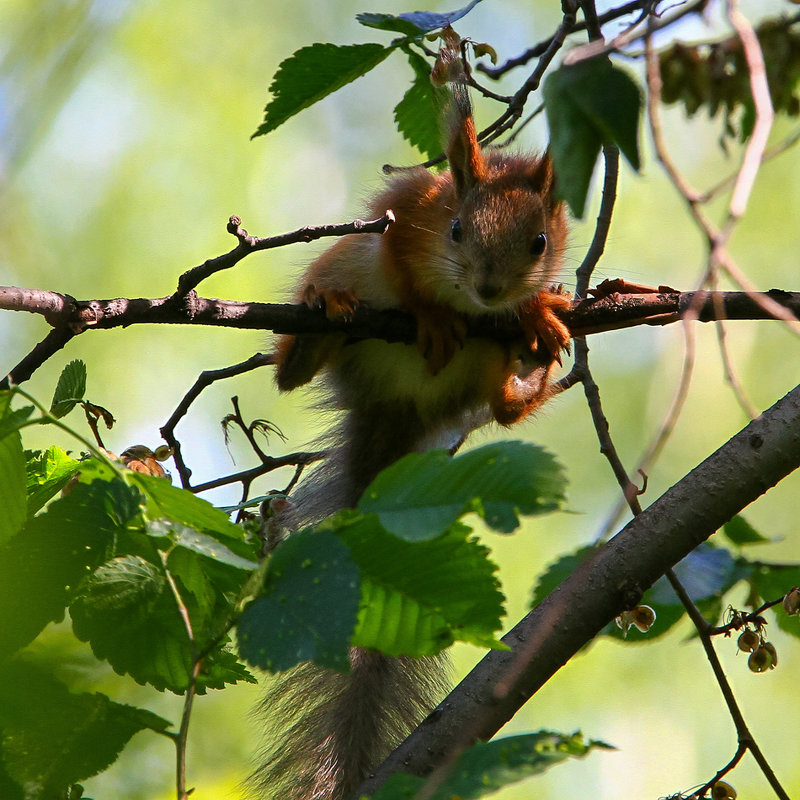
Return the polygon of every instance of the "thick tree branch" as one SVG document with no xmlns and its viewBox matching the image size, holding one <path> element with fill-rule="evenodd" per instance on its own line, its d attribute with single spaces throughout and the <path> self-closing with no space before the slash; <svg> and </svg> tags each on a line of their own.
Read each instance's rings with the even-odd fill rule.
<svg viewBox="0 0 800 800">
<path fill-rule="evenodd" d="M 663 573 L 712 535 L 719 527 L 800 465 L 800 385 L 751 423 L 664 494 L 623 529 L 502 639 L 512 648 L 509 652 L 492 651 L 360 788 L 360 793 L 372 794 L 393 772 L 402 771 L 424 776 L 445 758 L 454 746 L 464 748 L 476 740 L 491 738 L 546 681 L 622 611 L 636 604 L 644 591 Z"/>
</svg>

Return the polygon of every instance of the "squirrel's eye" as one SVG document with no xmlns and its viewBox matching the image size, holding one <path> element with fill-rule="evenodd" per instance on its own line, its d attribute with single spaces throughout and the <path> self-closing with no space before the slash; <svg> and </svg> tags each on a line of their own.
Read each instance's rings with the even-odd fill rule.
<svg viewBox="0 0 800 800">
<path fill-rule="evenodd" d="M 545 250 L 547 243 L 547 239 L 546 234 L 543 232 L 538 234 L 531 244 L 530 251 L 532 255 L 541 255 Z"/>
<path fill-rule="evenodd" d="M 462 240 L 462 228 L 461 223 L 459 217 L 453 220 L 451 228 L 451 237 L 453 241 L 457 243 Z"/>
</svg>

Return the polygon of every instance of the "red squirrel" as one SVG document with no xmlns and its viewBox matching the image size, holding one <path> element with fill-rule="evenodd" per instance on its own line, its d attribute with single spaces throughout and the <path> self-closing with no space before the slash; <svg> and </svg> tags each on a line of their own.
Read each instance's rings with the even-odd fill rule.
<svg viewBox="0 0 800 800">
<path fill-rule="evenodd" d="M 349 342 L 344 334 L 281 336 L 277 344 L 277 387 L 292 390 L 322 373 L 332 406 L 345 412 L 328 459 L 277 514 L 279 525 L 291 528 L 317 520 L 341 508 L 352 507 L 379 471 L 409 452 L 456 444 L 477 426 L 492 419 L 505 426 L 518 422 L 541 405 L 549 394 L 548 375 L 571 336 L 555 312 L 570 306 L 564 294 L 549 290 L 560 272 L 567 233 L 565 206 L 556 198 L 550 156 L 534 157 L 480 149 L 465 83 L 460 48 L 449 41 L 436 65 L 452 89 L 446 150 L 450 169 L 437 174 L 420 167 L 391 178 L 369 207 L 375 217 L 391 209 L 396 220 L 384 234 L 360 234 L 341 238 L 310 265 L 297 290 L 296 301 L 324 306 L 329 317 L 348 317 L 358 305 L 407 311 L 417 318 L 418 333 L 416 345 L 372 339 Z M 293 718 L 276 738 L 275 755 L 254 776 L 264 795 L 303 800 L 342 800 L 353 794 L 366 774 L 424 717 L 444 688 L 440 659 L 393 658 L 355 648 L 351 654 L 352 672 L 345 676 L 303 664 L 278 681 L 263 704 L 269 714 Z M 520 340 L 511 343 L 466 337 L 465 317 L 481 315 L 519 318 Z"/>
</svg>

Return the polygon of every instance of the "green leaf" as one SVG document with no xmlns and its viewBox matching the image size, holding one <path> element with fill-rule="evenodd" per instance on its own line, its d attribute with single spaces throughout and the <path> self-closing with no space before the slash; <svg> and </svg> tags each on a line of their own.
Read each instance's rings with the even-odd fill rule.
<svg viewBox="0 0 800 800">
<path fill-rule="evenodd" d="M 381 473 L 365 492 L 357 507 L 364 513 L 376 513 L 385 530 L 410 541 L 419 541 L 439 536 L 467 511 L 476 511 L 496 532 L 511 533 L 519 524 L 518 513 L 529 515 L 545 513 L 557 509 L 564 499 L 566 481 L 562 468 L 551 454 L 539 447 L 521 442 L 503 442 L 488 445 L 452 458 L 442 450 L 408 455 Z"/>
<path fill-rule="evenodd" d="M 394 117 L 399 131 L 408 142 L 414 146 L 427 158 L 432 159 L 442 153 L 441 132 L 439 126 L 439 121 L 448 91 L 441 87 L 435 87 L 430 81 L 430 66 L 424 58 L 408 49 L 406 53 L 416 76 L 414 82 L 394 110 Z"/>
<path fill-rule="evenodd" d="M 97 774 L 113 763 L 132 736 L 142 730 L 163 731 L 171 725 L 168 721 L 146 710 L 116 703 L 102 694 L 71 694 L 65 686 L 40 669 L 28 663 L 16 660 L 0 667 L 0 727 L 2 731 L 2 758 L 9 775 L 25 788 L 25 799 L 61 797 L 69 785 Z"/>
<path fill-rule="evenodd" d="M 254 555 L 252 549 L 244 543 L 244 530 L 231 522 L 226 514 L 207 501 L 184 489 L 172 486 L 167 479 L 138 473 L 131 473 L 128 477 L 129 481 L 140 489 L 147 499 L 147 511 L 151 519 L 165 519 L 208 534 L 246 560 Z"/>
<path fill-rule="evenodd" d="M 317 43 L 300 49 L 280 64 L 270 86 L 273 97 L 266 107 L 264 120 L 251 138 L 269 133 L 294 115 L 368 72 L 384 60 L 394 48 L 372 43 L 342 46 L 325 43 Z"/>
<path fill-rule="evenodd" d="M 388 655 L 435 655 L 457 639 L 486 647 L 503 647 L 495 637 L 503 612 L 503 597 L 495 574 L 498 567 L 490 560 L 488 549 L 473 539 L 466 539 L 470 529 L 458 525 L 447 535 L 421 542 L 404 541 L 384 531 L 374 515 L 354 517 L 337 530 L 361 573 L 363 590 L 358 625 L 353 638 L 353 644 L 380 650 Z"/>
<path fill-rule="evenodd" d="M 765 543 L 771 541 L 756 531 L 744 517 L 737 515 L 724 524 L 722 530 L 726 537 L 734 544 L 739 546 L 751 544 Z"/>
<path fill-rule="evenodd" d="M 189 550 L 209 560 L 214 563 L 230 567 L 238 571 L 250 572 L 258 567 L 258 562 L 240 556 L 223 543 L 209 535 L 180 524 L 159 520 L 149 524 L 148 529 L 151 536 L 167 538 L 172 546 Z"/>
<path fill-rule="evenodd" d="M 472 0 L 468 5 L 458 10 L 447 13 L 440 13 L 419 11 L 394 15 L 386 13 L 377 13 L 367 12 L 361 13 L 356 16 L 357 21 L 366 26 L 383 30 L 396 31 L 409 36 L 418 36 L 424 33 L 447 26 L 462 18 L 482 0 Z"/>
<path fill-rule="evenodd" d="M 315 661 L 321 665 L 345 672 L 349 667 L 348 650 L 357 615 L 360 592 L 359 572 L 344 544 L 329 532 L 306 530 L 295 533 L 277 547 L 270 560 L 265 580 L 264 593 L 246 607 L 238 622 L 239 651 L 242 657 L 251 664 L 270 671 L 285 670 L 302 661 Z"/>
<path fill-rule="evenodd" d="M 86 388 L 86 365 L 80 360 L 74 360 L 64 367 L 59 378 L 52 401 L 50 411 L 56 418 L 61 418 L 70 412 L 79 401 L 83 399 Z"/>
<path fill-rule="evenodd" d="M 3 730 L 0 726 L 0 796 L 5 800 L 26 800 L 24 792 L 20 784 L 11 777 L 6 769 L 2 759 L 2 750 Z"/>
<path fill-rule="evenodd" d="M 96 481 L 90 485 L 80 484 L 67 496 L 53 502 L 44 513 L 28 521 L 23 529 L 0 550 L 0 630 L 0 659 L 33 640 L 48 622 L 60 620 L 78 585 L 88 572 L 105 560 L 119 531 L 113 508 L 114 496 L 108 483 Z"/>
<path fill-rule="evenodd" d="M 760 564 L 753 569 L 751 580 L 759 596 L 766 601 L 774 600 L 790 591 L 795 586 L 800 586 L 800 567 L 793 565 L 768 565 Z"/>
<path fill-rule="evenodd" d="M 0 438 L 3 438 L 11 433 L 18 431 L 27 421 L 35 410 L 34 406 L 26 406 L 16 410 L 11 411 L 10 404 L 15 393 L 11 391 L 5 390 L 0 392 Z"/>
<path fill-rule="evenodd" d="M 73 474 L 80 469 L 82 463 L 70 457 L 63 449 L 56 446 L 52 446 L 45 451 L 30 454 L 27 463 L 27 512 L 30 517 L 41 509 L 44 505 L 64 488 Z"/>
<path fill-rule="evenodd" d="M 181 597 L 192 624 L 194 641 L 190 640 L 186 625 L 163 569 L 139 556 L 126 555 L 114 558 L 99 567 L 84 583 L 80 593 L 70 607 L 73 629 L 79 639 L 89 642 L 96 657 L 107 660 L 118 674 L 128 674 L 141 684 L 150 684 L 160 691 L 167 689 L 179 694 L 189 686 L 196 654 L 208 643 L 211 633 L 193 624 L 204 619 L 189 591 Z M 197 683 L 197 690 L 201 695 L 208 688 L 221 688 L 227 683 L 234 683 L 247 675 L 246 670 L 226 650 L 216 649 L 205 658 Z"/>
<path fill-rule="evenodd" d="M 27 500 L 25 490 L 26 479 L 25 462 L 20 434 L 16 431 L 0 439 L 0 546 L 11 539 L 20 529 L 27 515 Z"/>
<path fill-rule="evenodd" d="M 613 144 L 617 146 L 635 170 L 639 170 L 638 128 L 642 102 L 640 89 L 628 72 L 613 64 L 608 57 L 602 56 L 563 66 L 548 76 L 543 87 L 543 93 L 551 138 L 550 146 L 558 179 L 558 190 L 577 218 L 583 216 L 586 198 L 595 162 L 602 146 Z"/>
<path fill-rule="evenodd" d="M 566 735 L 549 731 L 540 731 L 536 733 L 507 737 L 486 743 L 478 743 L 464 752 L 442 782 L 431 795 L 431 800 L 473 800 L 487 795 L 505 786 L 544 772 L 548 769 L 571 758 L 581 758 L 596 749 L 614 749 L 603 742 L 585 739 L 581 733 Z M 421 790 L 426 779 L 399 773 L 390 778 L 374 796 L 374 800 L 408 800 Z"/>
</svg>

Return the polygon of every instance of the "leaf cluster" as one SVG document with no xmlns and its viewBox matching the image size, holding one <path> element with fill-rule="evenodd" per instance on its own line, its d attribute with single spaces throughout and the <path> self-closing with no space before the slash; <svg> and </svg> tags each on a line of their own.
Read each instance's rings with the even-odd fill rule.
<svg viewBox="0 0 800 800">
<path fill-rule="evenodd" d="M 261 592 L 244 610 L 237 625 L 241 655 L 252 664 L 268 670 L 283 670 L 308 659 L 335 669 L 348 670 L 350 645 L 376 649 L 391 655 L 432 656 L 458 640 L 491 647 L 503 647 L 496 638 L 503 612 L 503 598 L 487 548 L 472 536 L 473 530 L 464 518 L 477 514 L 491 530 L 509 534 L 519 526 L 519 514 L 534 515 L 556 510 L 564 499 L 565 477 L 555 458 L 540 448 L 517 441 L 486 446 L 451 459 L 444 450 L 406 456 L 381 474 L 366 491 L 356 509 L 341 512 L 320 525 L 295 533 L 277 547 L 267 565 Z"/>
<path fill-rule="evenodd" d="M 53 665 L 36 664 L 27 648 L 51 622 L 62 622 L 69 613 L 74 635 L 117 672 L 160 690 L 200 692 L 253 678 L 230 649 L 227 634 L 236 600 L 255 565 L 255 547 L 228 517 L 203 500 L 170 485 L 167 480 L 124 470 L 96 450 L 92 458 L 76 458 L 56 445 L 44 451 L 25 451 L 21 434 L 28 425 L 52 424 L 67 430 L 61 419 L 82 400 L 86 384 L 85 366 L 72 361 L 60 378 L 50 411 L 36 403 L 11 410 L 12 391 L 0 395 L 0 480 L 4 502 L 0 525 L 0 605 L 4 622 L 0 630 L 0 785 L 3 797 L 47 798 L 63 796 L 80 781 L 106 768 L 135 733 L 146 728 L 163 734 L 171 724 L 148 711 L 122 705 L 97 692 L 72 693 Z"/>
<path fill-rule="evenodd" d="M 677 43 L 660 53 L 659 60 L 663 85 L 662 100 L 666 103 L 681 103 L 690 118 L 703 108 L 711 119 L 721 112 L 723 127 L 720 142 L 724 145 L 726 138 L 748 139 L 755 123 L 755 111 L 750 84 L 750 73 L 741 43 L 736 35 L 718 42 L 693 45 Z M 800 77 L 800 29 L 795 18 L 766 20 L 755 30 L 763 53 L 772 104 L 775 111 L 791 116 L 800 115 L 800 97 L 797 90 Z"/>
<path fill-rule="evenodd" d="M 517 442 L 490 445 L 453 458 L 441 451 L 408 456 L 374 480 L 357 507 L 289 537 L 259 567 L 260 542 L 205 501 L 159 477 L 126 470 L 68 428 L 63 419 L 75 406 L 85 405 L 86 375 L 82 362 L 73 362 L 60 380 L 49 411 L 37 403 L 11 408 L 17 390 L 0 395 L 0 480 L 5 504 L 0 529 L 0 607 L 7 622 L 0 630 L 0 788 L 8 798 L 81 797 L 81 782 L 108 767 L 134 734 L 145 729 L 180 741 L 168 721 L 148 711 L 119 703 L 98 692 L 72 692 L 58 665 L 28 647 L 49 625 L 69 619 L 73 635 L 116 672 L 159 691 L 199 694 L 253 678 L 238 656 L 263 669 L 284 670 L 305 659 L 346 671 L 350 646 L 374 648 L 391 655 L 431 656 L 458 640 L 490 647 L 504 647 L 497 639 L 504 600 L 487 547 L 475 538 L 469 520 L 480 518 L 488 528 L 507 535 L 518 528 L 521 515 L 541 515 L 561 507 L 566 480 L 558 462 L 543 449 Z M 476 760 L 453 776 L 465 796 L 475 796 L 601 745 L 581 738 L 544 733 L 512 738 Z M 52 424 L 76 436 L 92 453 L 76 457 L 56 445 L 43 451 L 25 451 L 21 440 L 26 426 Z M 229 635 L 236 623 L 239 652 L 232 650 Z"/>
</svg>

